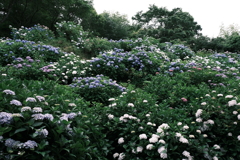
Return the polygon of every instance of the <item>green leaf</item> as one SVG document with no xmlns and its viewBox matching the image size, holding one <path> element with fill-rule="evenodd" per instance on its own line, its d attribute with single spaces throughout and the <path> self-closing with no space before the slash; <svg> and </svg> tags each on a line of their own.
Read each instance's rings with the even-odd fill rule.
<svg viewBox="0 0 240 160">
<path fill-rule="evenodd" d="M 42 125 L 44 123 L 42 122 L 35 122 L 32 126 L 36 127 Z"/>
<path fill-rule="evenodd" d="M 25 128 L 21 128 L 17 129 L 14 133 L 14 134 L 25 131 L 27 129 Z"/>
</svg>

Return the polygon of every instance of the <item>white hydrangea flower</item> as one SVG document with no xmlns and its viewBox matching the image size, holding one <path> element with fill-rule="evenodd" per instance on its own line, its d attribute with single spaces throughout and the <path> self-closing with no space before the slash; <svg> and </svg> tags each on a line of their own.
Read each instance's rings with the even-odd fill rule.
<svg viewBox="0 0 240 160">
<path fill-rule="evenodd" d="M 182 136 L 181 133 L 176 133 L 175 136 L 177 137 L 181 137 Z"/>
<path fill-rule="evenodd" d="M 124 138 L 122 137 L 118 139 L 118 144 L 120 144 L 124 143 Z"/>
<path fill-rule="evenodd" d="M 229 108 L 231 106 L 233 106 L 237 104 L 237 101 L 236 100 L 232 100 L 228 102 L 228 104 Z"/>
<path fill-rule="evenodd" d="M 189 135 L 189 138 L 195 138 L 195 136 L 193 135 Z"/>
<path fill-rule="evenodd" d="M 206 102 L 202 102 L 201 105 L 206 105 L 207 103 Z"/>
<path fill-rule="evenodd" d="M 237 139 L 240 141 L 240 135 L 238 135 Z"/>
<path fill-rule="evenodd" d="M 213 160 L 217 160 L 219 159 L 215 156 L 214 155 Z"/>
<path fill-rule="evenodd" d="M 207 124 L 209 124 L 213 125 L 214 123 L 214 121 L 210 119 L 207 121 Z"/>
<path fill-rule="evenodd" d="M 240 114 L 236 117 L 238 117 L 238 120 L 240 120 Z"/>
<path fill-rule="evenodd" d="M 215 149 L 220 149 L 220 146 L 216 144 L 212 147 Z"/>
<path fill-rule="evenodd" d="M 147 139 L 147 135 L 145 134 L 140 134 L 139 137 L 141 139 Z"/>
<path fill-rule="evenodd" d="M 237 111 L 233 111 L 234 116 L 235 115 L 239 113 Z"/>
<path fill-rule="evenodd" d="M 146 147 L 147 150 L 152 150 L 154 146 L 152 145 L 154 144 L 148 144 Z"/>
<path fill-rule="evenodd" d="M 170 126 L 168 124 L 164 123 L 163 124 L 159 126 L 159 128 L 166 129 L 170 128 Z"/>
<path fill-rule="evenodd" d="M 164 140 L 160 139 L 159 142 L 160 143 L 165 144 L 166 142 Z"/>
<path fill-rule="evenodd" d="M 158 138 L 156 137 L 151 137 L 149 140 L 150 143 L 154 143 L 158 142 Z"/>
<path fill-rule="evenodd" d="M 178 122 L 177 124 L 178 126 L 182 125 L 182 122 Z"/>
<path fill-rule="evenodd" d="M 191 157 L 190 153 L 187 151 L 183 151 L 183 153 L 182 154 L 187 157 Z"/>
<path fill-rule="evenodd" d="M 107 101 L 115 101 L 115 98 L 111 98 Z"/>
<path fill-rule="evenodd" d="M 132 103 L 128 103 L 128 107 L 134 107 L 134 104 Z"/>
<path fill-rule="evenodd" d="M 202 122 L 202 118 L 198 118 L 197 117 L 196 122 L 200 122 L 198 123 Z"/>
<path fill-rule="evenodd" d="M 226 96 L 224 97 L 226 98 L 233 98 L 233 95 L 228 95 Z"/>
<path fill-rule="evenodd" d="M 198 109 L 195 115 L 197 119 L 199 117 L 200 117 L 203 111 L 202 109 Z"/>
<path fill-rule="evenodd" d="M 161 158 L 163 159 L 167 158 L 167 152 L 166 154 L 167 151 L 165 147 L 164 146 L 160 146 L 162 147 L 158 148 L 158 153 L 159 153 Z"/>
<path fill-rule="evenodd" d="M 109 113 L 108 117 L 110 120 L 114 118 L 114 115 L 110 114 Z"/>
<path fill-rule="evenodd" d="M 183 126 L 184 131 L 185 130 L 189 129 L 189 126 L 185 125 L 186 126 Z"/>
<path fill-rule="evenodd" d="M 77 74 L 77 71 L 73 71 L 72 74 Z"/>
<path fill-rule="evenodd" d="M 143 151 L 143 147 L 142 146 L 138 146 L 137 148 L 137 152 L 142 152 Z"/>
<path fill-rule="evenodd" d="M 124 153 L 120 153 L 118 159 L 119 160 L 123 160 L 125 158 L 125 154 Z"/>
<path fill-rule="evenodd" d="M 119 155 L 119 153 L 114 153 L 113 156 L 113 158 L 117 158 Z"/>
<path fill-rule="evenodd" d="M 201 134 L 201 130 L 196 130 L 197 133 Z"/>
<path fill-rule="evenodd" d="M 187 139 L 182 136 L 181 136 L 179 140 L 180 142 L 185 143 L 189 143 Z"/>
</svg>

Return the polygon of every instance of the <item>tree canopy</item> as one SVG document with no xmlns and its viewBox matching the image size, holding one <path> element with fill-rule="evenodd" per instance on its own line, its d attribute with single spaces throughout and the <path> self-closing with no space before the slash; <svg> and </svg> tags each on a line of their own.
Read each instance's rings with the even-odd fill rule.
<svg viewBox="0 0 240 160">
<path fill-rule="evenodd" d="M 165 8 L 159 8 L 155 5 L 150 5 L 149 9 L 147 12 L 143 13 L 143 11 L 138 12 L 132 19 L 140 25 L 142 31 L 145 35 L 160 39 L 161 42 L 164 42 L 176 39 L 183 40 L 185 40 L 189 38 L 199 34 L 198 31 L 202 30 L 201 26 L 196 23 L 198 22 L 195 22 L 193 17 L 187 12 L 183 12 L 181 8 L 175 8 L 171 11 L 164 7 Z"/>
<path fill-rule="evenodd" d="M 0 29 L 6 29 L 10 25 L 18 28 L 22 26 L 29 27 L 39 23 L 40 24 L 45 25 L 51 28 L 53 28 L 56 22 L 64 21 L 68 21 L 81 22 L 84 26 L 88 27 L 88 20 L 91 15 L 97 13 L 93 7 L 92 0 L 50 0 L 52 1 L 46 0 L 39 0 L 35 1 L 29 0 L 5 0 L 2 2 L 0 2 Z"/>
</svg>

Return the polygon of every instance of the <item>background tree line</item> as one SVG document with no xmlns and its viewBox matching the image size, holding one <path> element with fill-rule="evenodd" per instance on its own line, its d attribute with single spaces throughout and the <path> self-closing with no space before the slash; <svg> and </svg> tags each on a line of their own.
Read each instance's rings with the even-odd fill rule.
<svg viewBox="0 0 240 160">
<path fill-rule="evenodd" d="M 42 0 L 35 1 L 29 0 L 3 0 L 0 4 L 0 37 L 10 37 L 10 33 L 9 24 L 16 28 L 20 28 L 21 26 L 30 27 L 38 24 L 45 25 L 55 32 L 55 26 L 56 22 L 67 21 L 71 21 L 82 26 L 84 30 L 90 32 L 89 36 L 96 36 L 115 40 L 148 36 L 157 39 L 161 43 L 167 42 L 182 43 L 189 46 L 195 51 L 202 49 L 211 49 L 217 51 L 223 51 L 240 52 L 240 36 L 239 27 L 233 25 L 226 28 L 222 27 L 220 30 L 220 35 L 215 38 L 204 36 L 200 33 L 202 29 L 200 25 L 195 22 L 193 17 L 187 12 L 183 12 L 181 8 L 175 8 L 171 11 L 164 7 L 158 7 L 155 5 L 150 5 L 147 12 L 140 11 L 132 18 L 133 22 L 130 24 L 126 16 L 118 13 L 105 12 L 98 15 L 93 5 L 93 0 L 50 0 L 52 1 Z"/>
</svg>

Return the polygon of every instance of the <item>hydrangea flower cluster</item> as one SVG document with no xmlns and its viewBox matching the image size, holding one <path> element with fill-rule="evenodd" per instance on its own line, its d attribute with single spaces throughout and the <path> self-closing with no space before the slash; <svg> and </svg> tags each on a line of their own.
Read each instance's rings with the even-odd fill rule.
<svg viewBox="0 0 240 160">
<path fill-rule="evenodd" d="M 5 146 L 10 148 L 21 149 L 29 149 L 34 150 L 36 146 L 37 148 L 38 146 L 38 145 L 35 141 L 29 140 L 27 142 L 21 143 L 20 141 L 16 141 L 10 138 L 9 138 L 5 140 Z"/>
<path fill-rule="evenodd" d="M 73 80 L 73 82 L 76 82 L 69 85 L 74 88 L 76 87 L 81 88 L 87 88 L 91 89 L 94 88 L 103 88 L 107 86 L 111 86 L 115 87 L 121 91 L 122 92 L 126 90 L 126 88 L 121 86 L 111 79 L 107 79 L 102 75 L 96 75 L 96 77 L 83 77 L 85 78 L 79 77 L 75 77 Z"/>
<path fill-rule="evenodd" d="M 90 60 L 89 62 L 92 69 L 91 71 L 87 71 L 91 74 L 102 74 L 111 78 L 113 78 L 119 81 L 125 80 L 129 78 L 133 73 L 134 72 L 146 72 L 149 74 L 154 74 L 159 71 L 160 71 L 160 67 L 159 66 L 164 59 L 162 55 L 158 53 L 154 52 L 148 52 L 139 50 L 135 50 L 130 52 L 122 52 L 124 51 L 120 49 L 116 49 L 111 53 L 105 53 L 101 54 L 97 57 Z"/>
<path fill-rule="evenodd" d="M 38 24 L 37 24 L 32 27 L 26 27 L 22 26 L 22 27 L 18 29 L 11 26 L 9 26 L 12 31 L 11 34 L 14 40 L 15 39 L 22 39 L 32 41 L 38 42 L 37 41 L 49 40 L 54 38 L 54 33 L 46 26 Z"/>
<path fill-rule="evenodd" d="M 181 44 L 174 44 L 176 45 L 171 45 L 170 48 L 166 49 L 169 51 L 174 54 L 178 57 L 183 60 L 186 59 L 193 57 L 195 54 L 191 49 Z"/>
<path fill-rule="evenodd" d="M 40 44 L 36 45 L 35 42 L 23 40 L 18 40 L 20 39 L 14 40 L 9 39 L 5 41 L 3 45 L 7 45 L 8 46 L 7 49 L 9 50 L 0 51 L 0 54 L 3 58 L 0 59 L 0 61 L 2 65 L 6 65 L 12 63 L 12 61 L 16 59 L 16 55 L 19 57 L 23 57 L 30 56 L 34 58 L 38 58 L 42 57 L 46 62 L 50 62 L 55 61 L 61 57 L 62 55 L 67 54 L 59 49 L 61 48 L 57 48 L 49 45 Z M 21 62 L 21 59 L 17 58 L 18 62 L 20 60 Z M 31 59 L 30 62 L 33 62 Z"/>
</svg>

